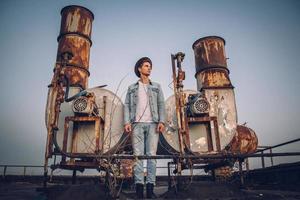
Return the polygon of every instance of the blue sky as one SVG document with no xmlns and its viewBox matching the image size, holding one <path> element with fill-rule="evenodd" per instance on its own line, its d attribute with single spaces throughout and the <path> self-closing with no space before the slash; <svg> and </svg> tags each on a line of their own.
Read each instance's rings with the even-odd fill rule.
<svg viewBox="0 0 300 200">
<path fill-rule="evenodd" d="M 1 64 L 0 83 L 2 91 L 0 109 L 0 164 L 42 164 L 46 139 L 45 108 L 47 97 L 47 86 L 50 82 L 57 52 L 57 38 L 60 27 L 60 10 L 65 6 L 74 4 L 86 7 L 94 13 L 95 17 L 93 24 L 92 37 L 93 45 L 91 49 L 89 87 L 107 84 L 110 91 L 116 91 L 119 82 L 125 75 L 118 94 L 122 99 L 128 85 L 137 80 L 133 72 L 133 67 L 137 59 L 143 56 L 149 56 L 153 62 L 152 80 L 161 83 L 166 99 L 173 93 L 168 86 L 171 81 L 171 71 L 170 54 L 183 51 L 186 55 L 183 65 L 187 77 L 184 83 L 186 89 L 196 89 L 194 56 L 192 48 L 193 42 L 202 37 L 213 35 L 222 36 L 226 41 L 225 47 L 230 73 L 230 78 L 235 89 L 239 124 L 248 122 L 248 126 L 256 131 L 261 145 L 271 145 L 300 137 L 300 110 L 299 106 L 300 66 L 300 2 L 289 0 L 241 0 L 173 1 L 132 1 L 128 0 L 122 1 L 32 1 L 6 1 L 0 1 L 0 56 Z M 300 151 L 299 144 L 287 148 L 291 151 Z"/>
</svg>

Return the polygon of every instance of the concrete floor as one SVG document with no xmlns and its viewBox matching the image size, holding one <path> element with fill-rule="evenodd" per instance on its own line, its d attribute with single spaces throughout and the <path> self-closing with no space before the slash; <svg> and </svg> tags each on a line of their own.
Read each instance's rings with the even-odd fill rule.
<svg viewBox="0 0 300 200">
<path fill-rule="evenodd" d="M 292 200 L 296 199 L 300 199 L 300 192 L 292 191 L 283 191 L 281 190 L 240 188 L 234 184 L 217 183 L 210 181 L 199 181 L 193 183 L 184 185 L 181 191 L 175 192 L 175 188 L 168 190 L 168 186 L 164 184 L 157 185 L 154 192 L 159 197 L 156 199 L 186 199 L 225 200 L 268 199 L 288 199 Z M 71 185 L 59 184 L 49 184 L 47 190 L 41 190 L 41 185 L 40 184 L 25 182 L 0 182 L 0 199 L 3 200 L 58 200 L 72 199 L 81 200 L 104 199 L 108 199 L 105 193 L 105 189 L 103 184 L 94 184 L 88 183 Z M 130 188 L 123 189 L 119 196 L 119 200 L 131 199 L 135 199 L 134 188 Z"/>
</svg>

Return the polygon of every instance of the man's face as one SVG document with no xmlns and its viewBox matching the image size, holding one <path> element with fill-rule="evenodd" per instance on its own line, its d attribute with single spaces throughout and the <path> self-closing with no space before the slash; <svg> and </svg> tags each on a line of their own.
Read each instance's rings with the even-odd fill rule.
<svg viewBox="0 0 300 200">
<path fill-rule="evenodd" d="M 150 63 L 148 62 L 144 62 L 141 67 L 138 68 L 139 71 L 141 75 L 142 75 L 142 74 L 146 76 L 150 76 L 152 68 Z"/>
</svg>

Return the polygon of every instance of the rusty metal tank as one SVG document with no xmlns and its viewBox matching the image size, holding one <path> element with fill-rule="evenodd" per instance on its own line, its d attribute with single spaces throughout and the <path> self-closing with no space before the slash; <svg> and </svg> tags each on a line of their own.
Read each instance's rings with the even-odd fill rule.
<svg viewBox="0 0 300 200">
<path fill-rule="evenodd" d="M 84 89 L 88 87 L 90 49 L 92 45 L 91 35 L 92 29 L 92 24 L 94 17 L 92 12 L 86 8 L 79 6 L 72 5 L 65 7 L 61 10 L 61 24 L 60 33 L 57 39 L 58 41 L 57 62 L 61 62 L 61 53 L 66 52 L 71 52 L 73 55 L 72 59 L 69 62 L 65 70 L 65 74 L 69 76 L 71 86 L 79 86 Z"/>
<path fill-rule="evenodd" d="M 227 150 L 233 153 L 241 153 L 239 154 L 248 153 L 254 153 L 257 149 L 258 143 L 258 139 L 254 131 L 250 128 L 244 125 L 237 125 L 237 131 L 231 142 L 228 145 Z"/>
<path fill-rule="evenodd" d="M 193 47 L 194 52 L 195 56 L 195 64 L 196 72 L 195 76 L 197 80 L 197 90 L 204 92 L 205 96 L 210 104 L 209 116 L 216 116 L 218 121 L 218 128 L 220 137 L 221 149 L 224 149 L 226 145 L 230 142 L 236 133 L 237 123 L 237 114 L 234 90 L 229 77 L 229 71 L 227 67 L 226 57 L 225 50 L 225 41 L 223 38 L 216 36 L 210 36 L 201 38 L 194 42 Z"/>
<path fill-rule="evenodd" d="M 92 24 L 94 17 L 93 13 L 86 8 L 79 6 L 73 5 L 64 7 L 61 11 L 61 22 L 60 33 L 57 39 L 58 43 L 57 57 L 54 69 L 54 74 L 50 85 L 49 85 L 46 109 L 46 124 L 48 131 L 51 126 L 57 126 L 58 121 L 57 114 L 59 111 L 55 106 L 58 100 L 59 101 L 63 102 L 64 91 L 58 87 L 57 82 L 61 73 L 68 78 L 70 87 L 70 94 L 75 94 L 81 90 L 79 89 L 84 89 L 88 87 L 88 82 L 89 70 L 88 72 L 89 64 L 90 48 L 92 44 L 91 38 Z M 66 52 L 71 53 L 72 57 L 66 65 L 63 64 L 62 59 L 62 53 Z M 66 82 L 63 82 L 63 86 L 66 86 Z"/>
<path fill-rule="evenodd" d="M 213 141 L 213 150 L 217 149 L 216 144 L 215 135 L 218 129 L 221 149 L 222 151 L 231 141 L 236 134 L 237 130 L 237 115 L 234 90 L 229 77 L 229 71 L 227 67 L 225 48 L 225 41 L 223 38 L 216 36 L 210 36 L 201 38 L 194 42 L 192 46 L 195 54 L 195 66 L 196 72 L 195 76 L 197 81 L 197 88 L 198 92 L 202 92 L 209 103 L 209 116 L 217 118 L 217 128 L 211 122 L 211 130 Z M 163 152 L 178 152 L 178 144 L 175 109 L 174 96 L 170 96 L 166 101 L 167 123 L 166 132 L 161 135 L 161 143 L 163 143 L 162 147 L 166 150 L 168 150 Z M 207 128 L 202 123 L 189 124 L 190 144 L 190 150 L 199 153 L 209 153 L 207 141 Z M 197 91 L 189 90 L 185 90 L 186 96 L 190 94 L 195 94 Z"/>
<path fill-rule="evenodd" d="M 88 85 L 90 48 L 92 44 L 91 38 L 92 24 L 94 17 L 93 13 L 86 8 L 79 6 L 73 5 L 62 8 L 61 12 L 61 22 L 60 33 L 58 37 L 58 46 L 56 62 L 52 82 L 49 86 L 48 97 L 46 109 L 46 124 L 48 131 L 49 140 L 54 141 L 52 134 L 53 126 L 56 131 L 55 143 L 61 148 L 65 145 L 67 153 L 86 153 L 95 154 L 95 144 L 98 139 L 95 134 L 98 125 L 95 121 L 90 121 L 86 115 L 87 122 L 83 116 L 80 122 L 71 121 L 65 124 L 67 118 L 78 116 L 74 112 L 73 105 L 73 101 L 68 102 L 64 101 L 64 98 L 67 86 L 69 86 L 68 98 L 74 96 L 84 89 L 89 92 L 94 94 L 99 116 L 104 123 L 100 125 L 100 132 L 101 136 L 100 141 L 102 145 L 101 153 L 107 154 L 116 152 L 123 144 L 124 133 L 123 132 L 123 104 L 119 97 L 110 91 L 99 87 L 87 89 Z M 67 52 L 72 55 L 67 62 L 61 58 L 61 54 Z M 64 145 L 64 133 L 66 129 L 68 134 L 67 140 Z M 59 79 L 66 77 L 69 81 Z M 51 147 L 51 141 L 48 149 L 53 148 Z"/>
<path fill-rule="evenodd" d="M 195 57 L 195 64 L 196 72 L 195 76 L 197 80 L 197 86 L 198 90 L 209 88 L 233 88 L 229 78 L 229 71 L 227 67 L 227 61 L 225 51 L 225 41 L 223 38 L 216 36 L 209 36 L 201 38 L 194 42 L 192 46 L 194 51 Z"/>
</svg>

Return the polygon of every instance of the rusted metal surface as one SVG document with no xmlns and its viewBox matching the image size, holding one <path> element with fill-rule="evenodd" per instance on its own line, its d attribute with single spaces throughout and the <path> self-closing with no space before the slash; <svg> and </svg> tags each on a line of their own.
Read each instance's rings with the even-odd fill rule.
<svg viewBox="0 0 300 200">
<path fill-rule="evenodd" d="M 114 94 L 110 91 L 103 88 L 93 88 L 91 89 L 87 89 L 88 93 L 92 93 L 95 98 L 95 104 L 97 105 L 99 116 L 105 123 L 101 123 L 97 129 L 102 133 L 99 135 L 95 135 L 95 123 L 86 121 L 79 121 L 76 123 L 70 123 L 68 131 L 69 136 L 67 143 L 67 151 L 74 153 L 95 153 L 95 149 L 99 148 L 100 151 L 96 153 L 102 153 L 107 154 L 111 153 L 113 154 L 118 151 L 122 151 L 124 146 L 128 145 L 127 140 L 129 141 L 129 136 L 123 133 L 123 104 L 120 98 Z M 57 143 L 61 148 L 63 144 L 64 126 L 64 119 L 69 116 L 74 116 L 72 102 L 65 102 L 61 104 L 61 110 L 59 124 L 59 129 L 57 133 Z M 79 88 L 70 87 L 70 96 L 72 96 L 78 92 Z M 97 144 L 95 140 L 99 140 L 99 147 L 95 146 Z"/>
<path fill-rule="evenodd" d="M 165 131 L 161 134 L 160 135 L 160 143 L 158 147 L 158 151 L 160 154 L 165 153 L 176 153 L 180 152 L 179 142 L 178 135 L 177 133 L 179 128 L 178 125 L 176 111 L 176 106 L 175 95 L 171 95 L 165 102 L 166 112 L 166 127 Z M 196 91 L 192 90 L 184 90 L 183 92 L 185 97 L 184 101 L 186 102 L 189 95 L 197 93 Z"/>
<path fill-rule="evenodd" d="M 187 146 L 192 153 L 206 153 L 210 151 L 220 151 L 221 147 L 220 136 L 219 130 L 214 128 L 218 122 L 217 117 L 215 116 L 204 116 L 202 117 L 187 117 L 186 122 L 187 131 L 187 135 L 189 135 L 189 140 Z M 160 136 L 160 143 L 158 147 L 158 154 L 168 154 L 177 153 L 180 151 L 177 133 L 178 125 L 176 116 L 175 101 L 175 95 L 171 95 L 165 102 L 166 108 L 166 130 Z M 196 94 L 197 92 L 193 90 L 184 90 L 183 92 L 186 99 L 183 101 L 187 101 L 188 96 L 191 94 Z"/>
<path fill-rule="evenodd" d="M 185 55 L 181 52 L 180 52 L 175 55 L 171 54 L 172 69 L 173 81 L 173 85 L 175 101 L 175 114 L 177 121 L 176 119 L 178 129 L 176 130 L 177 132 L 178 137 L 179 153 L 183 155 L 185 146 L 189 147 L 189 141 L 190 139 L 188 134 L 187 133 L 186 120 L 185 105 L 186 99 L 184 95 L 185 95 L 183 91 L 183 80 L 185 80 L 185 73 L 182 69 L 181 64 L 183 60 Z M 175 67 L 175 60 L 177 61 Z M 177 69 L 176 71 L 176 67 L 177 65 Z"/>
<path fill-rule="evenodd" d="M 198 86 L 199 91 L 201 87 L 203 89 L 212 88 L 233 88 L 233 87 L 231 83 L 227 71 L 220 69 L 208 69 L 206 70 L 205 70 L 196 74 L 196 78 L 198 81 Z"/>
<path fill-rule="evenodd" d="M 65 93 L 63 88 L 68 82 L 70 86 L 78 86 L 81 88 L 87 88 L 87 81 L 89 74 L 88 70 L 89 64 L 89 58 L 91 42 L 91 29 L 93 18 L 93 14 L 88 9 L 78 6 L 68 6 L 63 8 L 61 14 L 62 16 L 60 34 L 58 38 L 58 46 L 57 57 L 52 80 L 48 92 L 48 96 L 46 108 L 46 115 L 47 137 L 45 159 L 45 165 L 47 165 L 48 159 L 52 155 L 53 141 L 53 132 L 59 130 L 64 130 L 63 123 L 60 123 L 60 119 L 64 119 L 64 117 L 73 114 L 69 104 L 63 105 Z M 70 55 L 71 60 L 64 60 L 61 54 L 66 52 Z M 79 88 L 73 87 L 71 93 L 75 94 L 79 92 Z M 61 113 L 61 110 L 64 110 L 64 107 L 67 107 L 67 112 Z M 63 137 L 61 133 L 59 137 Z M 67 77 L 68 81 L 65 81 Z"/>
<path fill-rule="evenodd" d="M 97 106 L 95 102 L 96 101 L 96 97 L 94 93 L 90 92 L 91 93 L 88 93 L 84 96 L 77 97 L 77 98 L 73 100 L 73 104 L 72 106 L 73 112 L 77 114 L 78 115 L 84 115 L 95 116 L 98 114 L 98 110 Z"/>
<path fill-rule="evenodd" d="M 94 88 L 87 91 L 95 93 L 97 106 L 99 109 L 99 114 L 101 118 L 105 121 L 105 126 L 103 127 L 104 133 L 102 136 L 103 146 L 103 153 L 111 153 L 113 154 L 123 149 L 125 145 L 128 145 L 127 141 L 129 138 L 128 134 L 125 134 L 123 128 L 123 118 L 124 106 L 121 99 L 117 95 L 110 91 L 106 89 L 102 88 Z"/>
<path fill-rule="evenodd" d="M 88 38 L 91 38 L 92 20 L 93 22 L 94 17 L 93 13 L 88 9 L 84 7 L 75 5 L 65 6 L 61 11 L 62 16 L 60 34 L 62 34 L 78 32 Z"/>
<path fill-rule="evenodd" d="M 130 159 L 123 159 L 121 160 L 120 161 L 120 176 L 124 178 L 129 178 L 133 177 L 133 172 L 134 160 Z"/>
<path fill-rule="evenodd" d="M 210 116 L 217 116 L 218 126 L 214 126 L 213 129 L 218 128 L 220 136 L 221 149 L 224 149 L 234 136 L 236 132 L 237 120 L 237 113 L 236 108 L 234 91 L 231 89 L 206 89 L 204 92 L 206 97 L 210 104 L 209 115 Z"/>
<path fill-rule="evenodd" d="M 223 38 L 216 36 L 209 36 L 207 37 L 201 38 L 194 42 L 193 47 L 195 55 L 196 67 L 196 73 L 197 73 L 208 68 L 216 67 L 221 68 L 227 68 L 227 65 L 225 51 L 224 45 L 225 47 L 225 41 Z"/>
<path fill-rule="evenodd" d="M 206 88 L 224 87 L 231 88 L 233 87 L 230 81 L 229 76 L 229 71 L 227 67 L 226 57 L 225 52 L 225 41 L 223 38 L 216 36 L 208 36 L 200 39 L 194 42 L 193 47 L 194 52 L 195 56 L 195 62 L 196 72 L 195 76 L 197 80 L 197 84 L 198 90 Z"/>
<path fill-rule="evenodd" d="M 87 81 L 89 74 L 89 66 L 90 48 L 92 44 L 91 37 L 92 26 L 92 22 L 94 17 L 92 12 L 85 8 L 80 6 L 68 6 L 63 8 L 61 12 L 62 17 L 61 20 L 61 25 L 60 34 L 58 37 L 58 43 L 57 60 L 58 64 L 61 61 L 60 56 L 63 52 L 71 52 L 73 55 L 72 59 L 69 62 L 64 72 L 69 78 L 70 86 L 80 86 L 85 89 L 88 85 Z"/>
<path fill-rule="evenodd" d="M 220 136 L 221 149 L 224 149 L 229 143 L 234 136 L 236 132 L 237 122 L 237 114 L 234 90 L 229 77 L 229 71 L 227 67 L 226 57 L 225 50 L 225 41 L 223 38 L 216 36 L 209 36 L 207 37 L 201 38 L 193 44 L 193 49 L 195 54 L 196 74 L 195 76 L 197 80 L 197 89 L 203 92 L 210 105 L 209 116 L 213 116 L 217 117 L 218 125 L 213 127 L 213 129 L 218 129 Z"/>
<path fill-rule="evenodd" d="M 194 153 L 202 153 L 216 151 L 220 151 L 221 149 L 220 145 L 220 141 L 218 129 L 214 129 L 214 132 L 212 132 L 212 123 L 214 127 L 217 123 L 217 118 L 215 117 L 211 117 L 205 116 L 203 117 L 193 117 L 187 118 L 188 124 L 189 129 L 188 130 L 190 137 L 190 150 Z M 215 149 L 213 145 L 213 144 L 215 144 Z"/>
<path fill-rule="evenodd" d="M 237 127 L 237 131 L 231 142 L 228 145 L 229 151 L 235 153 L 246 153 L 248 154 L 253 153 L 256 151 L 258 144 L 258 140 L 256 135 L 254 131 L 250 128 L 246 126 L 242 125 L 238 125 Z"/>
<path fill-rule="evenodd" d="M 101 118 L 97 116 L 67 116 L 65 119 L 64 129 L 63 146 L 62 150 L 67 153 L 67 147 L 70 146 L 68 149 L 70 149 L 72 153 L 98 153 L 100 150 L 100 139 L 100 130 Z M 75 142 L 79 134 L 78 131 L 79 127 L 84 125 L 93 126 L 94 128 L 94 134 L 93 138 L 86 138 L 84 139 L 89 139 L 90 144 L 88 147 L 82 148 L 79 147 L 76 142 Z M 72 140 L 70 144 L 68 146 L 68 141 L 69 123 L 71 122 L 77 122 L 76 125 L 76 136 L 71 138 L 73 139 Z M 74 132 L 71 133 L 74 134 Z"/>
</svg>

